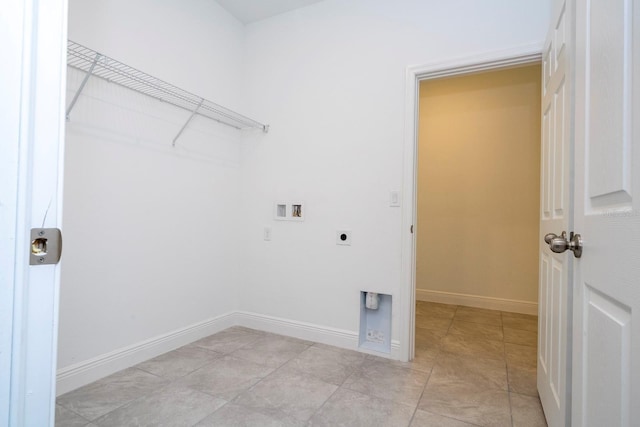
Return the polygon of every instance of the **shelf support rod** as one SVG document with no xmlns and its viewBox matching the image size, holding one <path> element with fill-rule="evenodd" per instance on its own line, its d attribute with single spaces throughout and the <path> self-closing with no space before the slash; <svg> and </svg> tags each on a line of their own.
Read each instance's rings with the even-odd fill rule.
<svg viewBox="0 0 640 427">
<path fill-rule="evenodd" d="M 69 116 L 79 97 L 87 82 L 93 73 L 95 67 L 97 63 L 102 56 L 101 54 L 97 53 L 89 70 L 85 76 L 80 86 L 76 92 L 71 102 L 66 111 L 66 120 L 69 120 Z"/>
<path fill-rule="evenodd" d="M 201 98 L 200 102 L 198 104 L 192 112 L 190 116 L 179 131 L 177 135 L 174 138 L 172 142 L 172 146 L 175 147 L 176 142 L 188 125 L 197 113 L 199 109 L 202 105 L 204 101 L 204 98 Z"/>
</svg>

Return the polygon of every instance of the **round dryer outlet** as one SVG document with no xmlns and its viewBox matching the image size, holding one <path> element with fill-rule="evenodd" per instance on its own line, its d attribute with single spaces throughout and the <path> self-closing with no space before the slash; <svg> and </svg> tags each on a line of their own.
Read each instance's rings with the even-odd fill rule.
<svg viewBox="0 0 640 427">
<path fill-rule="evenodd" d="M 339 245 L 351 245 L 352 236 L 350 230 L 337 230 L 336 235 L 336 244 Z"/>
</svg>

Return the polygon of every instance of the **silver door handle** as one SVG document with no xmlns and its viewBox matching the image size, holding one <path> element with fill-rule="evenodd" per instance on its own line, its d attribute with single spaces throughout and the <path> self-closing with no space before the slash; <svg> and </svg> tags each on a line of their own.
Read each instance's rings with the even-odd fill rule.
<svg viewBox="0 0 640 427">
<path fill-rule="evenodd" d="M 569 239 L 567 239 L 567 234 L 564 230 L 559 237 L 553 233 L 549 233 L 544 236 L 544 240 L 549 246 L 552 252 L 557 253 L 562 253 L 567 250 L 571 250 L 576 258 L 580 258 L 582 254 L 582 240 L 580 234 L 574 234 L 574 232 L 570 233 Z"/>
</svg>

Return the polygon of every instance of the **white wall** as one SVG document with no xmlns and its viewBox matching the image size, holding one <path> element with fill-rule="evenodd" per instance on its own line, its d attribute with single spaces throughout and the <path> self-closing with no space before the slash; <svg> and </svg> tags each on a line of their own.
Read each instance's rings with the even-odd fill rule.
<svg viewBox="0 0 640 427">
<path fill-rule="evenodd" d="M 235 310 L 238 304 L 239 225 L 238 210 L 240 132 L 198 117 L 172 150 L 170 142 L 190 114 L 97 79 L 91 79 L 72 113 L 66 141 L 64 243 L 60 317 L 59 368 L 64 368 Z M 240 108 L 241 73 L 244 27 L 213 1 L 205 0 L 108 0 L 71 0 L 69 7 L 69 38 L 144 71 L 231 108 Z M 70 70 L 68 100 L 78 86 L 84 73 Z"/>
<path fill-rule="evenodd" d="M 243 223 L 244 233 L 241 310 L 353 331 L 358 330 L 358 291 L 371 290 L 394 294 L 394 314 L 393 337 L 399 337 L 397 310 L 400 276 L 401 223 L 400 209 L 389 207 L 389 191 L 401 189 L 406 67 L 534 43 L 542 44 L 548 23 L 549 2 L 536 0 L 461 0 L 449 1 L 329 0 L 246 27 L 245 89 L 250 103 L 247 112 L 270 123 L 272 129 L 266 139 L 245 138 L 242 156 L 242 197 L 245 215 Z M 302 224 L 272 221 L 272 203 L 279 199 L 304 199 L 307 205 L 306 220 Z M 353 246 L 336 246 L 335 229 L 353 229 Z M 263 226 L 273 226 L 272 242 L 262 241 Z"/>
</svg>

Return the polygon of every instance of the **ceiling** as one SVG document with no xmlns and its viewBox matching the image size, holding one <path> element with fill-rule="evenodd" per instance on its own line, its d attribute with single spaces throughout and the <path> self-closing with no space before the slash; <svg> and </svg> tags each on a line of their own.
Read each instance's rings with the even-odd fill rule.
<svg viewBox="0 0 640 427">
<path fill-rule="evenodd" d="M 296 9 L 305 7 L 323 0 L 216 0 L 220 5 L 244 24 L 248 24 Z"/>
</svg>

